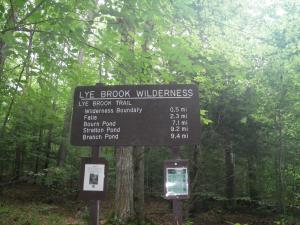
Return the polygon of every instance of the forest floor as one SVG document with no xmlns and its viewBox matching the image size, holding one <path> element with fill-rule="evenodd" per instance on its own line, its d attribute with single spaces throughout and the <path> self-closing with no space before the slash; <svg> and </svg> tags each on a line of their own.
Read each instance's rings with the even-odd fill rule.
<svg viewBox="0 0 300 225">
<path fill-rule="evenodd" d="M 45 194 L 41 188 L 37 186 L 23 184 L 3 190 L 3 191 L 0 203 L 0 225 L 82 225 L 86 224 L 88 212 L 84 202 L 76 201 L 63 201 L 57 202 L 43 201 L 45 198 Z M 186 220 L 185 225 L 231 225 L 235 224 L 246 225 L 273 225 L 277 224 L 284 225 L 298 225 L 295 223 L 279 223 L 279 218 L 275 215 L 266 215 L 268 216 L 240 213 L 231 213 L 218 210 L 210 210 L 210 211 L 199 213 L 193 218 Z M 155 224 L 162 225 L 172 225 L 172 211 L 169 202 L 165 200 L 156 198 L 147 198 L 146 201 L 145 208 L 146 217 Z M 101 212 L 101 224 L 104 224 L 113 212 L 113 198 L 109 198 L 100 204 Z"/>
</svg>

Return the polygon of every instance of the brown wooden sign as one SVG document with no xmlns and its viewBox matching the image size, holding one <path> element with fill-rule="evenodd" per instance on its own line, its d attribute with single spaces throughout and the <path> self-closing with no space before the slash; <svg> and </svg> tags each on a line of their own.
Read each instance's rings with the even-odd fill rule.
<svg viewBox="0 0 300 225">
<path fill-rule="evenodd" d="M 103 158 L 94 159 L 90 158 L 82 158 L 81 166 L 80 179 L 80 188 L 79 197 L 77 198 L 84 200 L 103 200 L 105 197 L 107 184 L 108 162 Z"/>
<path fill-rule="evenodd" d="M 190 190 L 189 191 L 189 186 L 188 165 L 188 160 L 185 160 L 178 159 L 174 160 L 166 160 L 164 163 L 164 197 L 167 199 L 188 199 Z"/>
<path fill-rule="evenodd" d="M 145 145 L 171 145 L 198 144 L 200 140 L 200 132 L 199 99 L 197 86 L 192 84 L 174 84 L 170 85 L 143 85 L 95 86 L 80 86 L 75 89 L 73 111 L 71 135 L 71 144 L 78 146 L 108 146 Z"/>
</svg>

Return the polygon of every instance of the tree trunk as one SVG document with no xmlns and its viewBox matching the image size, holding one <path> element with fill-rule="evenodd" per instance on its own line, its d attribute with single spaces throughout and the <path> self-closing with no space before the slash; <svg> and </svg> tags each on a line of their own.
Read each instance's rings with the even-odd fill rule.
<svg viewBox="0 0 300 225">
<path fill-rule="evenodd" d="M 46 145 L 45 160 L 44 169 L 47 169 L 49 166 L 49 159 L 51 151 L 52 137 L 52 130 L 53 130 L 52 126 L 51 126 L 48 131 L 47 143 Z"/>
<path fill-rule="evenodd" d="M 135 213 L 134 213 L 133 190 L 134 181 L 133 160 L 133 147 L 121 147 L 116 150 L 116 212 L 116 216 L 121 222 L 126 223 L 128 220 L 133 218 Z M 129 35 L 129 31 L 133 32 L 133 26 L 129 26 L 130 22 L 125 20 L 127 19 L 124 16 L 124 21 L 126 21 L 120 28 L 121 39 L 121 43 L 129 47 L 130 51 L 134 52 L 134 39 Z M 120 14 L 127 15 L 132 12 L 134 4 L 133 2 L 125 1 Z M 120 80 L 123 84 L 126 83 L 126 77 L 122 76 Z M 126 60 L 126 57 L 121 60 Z"/>
<path fill-rule="evenodd" d="M 141 223 L 143 222 L 145 218 L 144 209 L 144 162 L 144 147 L 135 147 L 133 152 L 134 164 L 134 206 L 135 216 L 137 220 Z"/>
<path fill-rule="evenodd" d="M 4 75 L 5 62 L 8 56 L 6 50 L 9 47 L 1 37 L 3 35 L 7 33 L 11 33 L 11 35 L 14 31 L 13 30 L 9 30 L 10 28 L 15 27 L 15 25 L 17 17 L 17 11 L 16 7 L 13 6 L 12 1 L 10 1 L 10 7 L 8 11 L 5 23 L 4 28 L 3 30 L 7 30 L 8 31 L 2 31 L 0 35 L 0 96 L 2 96 L 6 95 L 5 91 L 7 84 L 6 85 L 7 80 Z M 0 136 L 0 137 L 4 134 L 5 125 L 3 130 L 1 127 Z M 0 105 L 2 105 L 2 103 L 3 99 L 1 97 L 0 99 Z M 5 124 L 7 122 L 7 118 L 6 120 Z"/>
<path fill-rule="evenodd" d="M 259 129 L 259 128 L 256 123 L 256 122 L 251 119 L 248 119 L 245 136 L 246 135 L 247 135 L 247 139 L 245 141 L 245 147 L 247 163 L 247 184 L 248 196 L 249 196 L 251 200 L 259 200 L 259 194 L 257 180 L 257 168 L 258 154 L 258 150 L 259 146 L 257 141 L 259 137 L 257 132 L 252 132 L 254 131 Z"/>
<path fill-rule="evenodd" d="M 41 126 L 40 125 L 39 131 L 38 146 L 37 144 L 35 159 L 35 173 L 38 173 L 39 169 L 39 165 L 40 157 L 39 157 L 42 150 L 43 145 L 42 140 L 42 135 L 43 131 Z"/>
<path fill-rule="evenodd" d="M 47 169 L 49 165 L 49 159 L 51 151 L 52 138 L 53 134 L 53 124 L 50 124 L 49 126 L 47 140 L 45 156 L 45 162 L 44 169 Z M 52 105 L 52 109 L 54 114 L 56 111 L 56 103 L 53 99 Z"/>
<path fill-rule="evenodd" d="M 226 180 L 226 185 L 225 192 L 226 196 L 228 199 L 228 203 L 230 203 L 226 206 L 230 209 L 233 209 L 235 206 L 235 199 L 234 201 L 235 193 L 235 186 L 234 163 L 234 155 L 231 143 L 230 145 L 225 147 L 225 162 Z"/>
<path fill-rule="evenodd" d="M 64 117 L 64 123 L 62 132 L 61 136 L 60 147 L 59 145 L 57 164 L 59 166 L 63 166 L 65 162 L 68 150 L 69 137 L 70 129 L 71 118 L 72 110 L 71 105 L 67 105 Z"/>
<path fill-rule="evenodd" d="M 254 153 L 249 153 L 247 161 L 248 165 L 248 180 L 249 196 L 251 200 L 258 200 L 257 180 L 256 171 L 257 166 L 256 162 L 257 158 L 252 155 Z M 255 151 L 254 149 L 249 149 L 250 152 L 252 150 Z"/>
<path fill-rule="evenodd" d="M 34 32 L 30 30 L 30 33 L 28 45 L 26 58 L 24 62 L 23 61 L 23 66 L 18 78 L 18 82 L 15 88 L 15 92 L 10 103 L 7 113 L 6 113 L 2 127 L 0 136 L 3 136 L 4 134 L 7 122 L 12 109 L 12 107 L 15 102 L 19 85 L 22 79 L 23 74 L 25 70 L 25 72 L 26 80 L 29 75 L 29 68 L 31 57 L 33 40 Z M 23 169 L 22 169 L 24 150 L 25 146 L 23 145 L 25 144 L 22 138 L 23 133 L 21 132 L 21 128 L 17 127 L 20 125 L 17 125 L 15 133 L 16 131 L 17 135 L 20 131 L 20 134 L 17 141 L 16 147 L 15 170 L 15 180 L 19 179 Z M 21 106 L 22 112 L 26 114 L 27 110 L 26 105 L 22 102 Z M 25 95 L 27 86 L 25 87 L 24 87 L 21 93 L 23 97 Z"/>
<path fill-rule="evenodd" d="M 200 181 L 201 167 L 201 146 L 199 145 L 193 147 L 191 160 L 190 175 L 190 185 L 191 183 L 190 191 L 191 193 L 195 193 L 200 191 L 199 188 Z M 189 212 L 193 212 L 195 210 L 196 196 L 197 195 L 191 195 L 189 202 Z"/>
<path fill-rule="evenodd" d="M 133 182 L 134 178 L 133 171 L 133 147 L 119 147 L 116 151 L 116 196 L 115 200 L 116 212 L 116 216 L 120 221 L 125 222 L 134 217 L 134 213 L 133 200 Z"/>
<path fill-rule="evenodd" d="M 30 31 L 30 33 L 27 51 L 27 55 L 25 60 L 24 60 L 22 68 L 20 73 L 19 74 L 19 75 L 16 87 L 14 88 L 14 92 L 4 119 L 0 132 L 0 137 L 4 136 L 5 131 L 8 120 L 9 117 L 12 110 L 12 106 L 14 105 L 19 87 L 20 87 L 20 82 L 21 82 L 24 71 L 27 73 L 25 73 L 26 79 L 27 79 L 29 75 L 29 65 L 31 57 L 32 49 L 32 45 L 34 33 L 33 31 Z M 25 91 L 26 88 L 23 89 L 23 93 L 24 95 Z"/>
<path fill-rule="evenodd" d="M 15 26 L 17 12 L 16 7 L 15 9 L 11 3 L 10 10 L 9 8 L 8 12 L 4 28 L 4 30 L 8 29 Z M 3 82 L 3 73 L 4 69 L 5 61 L 7 57 L 5 54 L 5 49 L 7 46 L 4 40 L 0 37 L 0 82 Z M 1 32 L 2 35 L 6 33 L 7 32 Z M 13 33 L 13 31 L 6 31 L 9 32 Z"/>
<path fill-rule="evenodd" d="M 0 38 L 0 81 L 2 85 L 3 80 L 3 76 L 2 76 L 3 74 L 5 61 L 6 59 L 5 54 L 4 56 L 5 46 L 6 46 L 4 41 Z"/>
<path fill-rule="evenodd" d="M 283 131 L 282 119 L 282 115 L 280 111 L 278 114 L 278 141 L 277 160 L 276 167 L 277 179 L 277 183 L 276 187 L 277 191 L 277 206 L 280 213 L 284 213 L 285 211 L 285 207 L 284 200 L 285 196 L 284 179 L 283 173 L 284 169 L 284 156 L 283 158 L 284 153 L 283 138 L 283 134 L 282 129 Z"/>
<path fill-rule="evenodd" d="M 17 143 L 16 147 L 15 158 L 15 165 L 14 176 L 14 180 L 18 180 L 20 178 L 22 170 L 22 160 L 23 156 L 22 158 L 23 152 L 23 145 L 22 141 L 19 140 Z"/>
</svg>

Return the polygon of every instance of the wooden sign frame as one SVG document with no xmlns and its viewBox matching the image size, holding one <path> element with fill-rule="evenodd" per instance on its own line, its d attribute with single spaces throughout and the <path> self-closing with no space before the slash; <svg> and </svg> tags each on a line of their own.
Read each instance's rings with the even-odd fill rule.
<svg viewBox="0 0 300 225">
<path fill-rule="evenodd" d="M 174 159 L 176 160 L 168 160 L 164 161 L 164 198 L 170 200 L 180 200 L 189 199 L 190 195 L 189 173 L 189 169 L 188 160 Z M 167 186 L 168 178 L 168 174 L 167 173 L 168 169 L 186 169 L 186 177 L 187 181 L 186 182 L 187 190 L 186 194 L 170 194 L 169 195 Z"/>
<path fill-rule="evenodd" d="M 105 199 L 107 187 L 108 169 L 108 161 L 103 158 L 94 159 L 92 158 L 82 158 L 81 164 L 80 175 L 80 190 L 78 198 L 81 200 L 101 200 Z M 85 176 L 86 175 L 85 170 L 89 164 L 97 166 L 104 166 L 104 171 L 103 186 L 103 190 L 99 191 L 92 191 L 91 188 L 88 190 L 84 190 L 85 182 L 86 179 Z M 97 175 L 96 176 L 96 180 L 101 179 L 103 179 Z M 90 177 L 93 178 L 95 177 Z"/>
</svg>

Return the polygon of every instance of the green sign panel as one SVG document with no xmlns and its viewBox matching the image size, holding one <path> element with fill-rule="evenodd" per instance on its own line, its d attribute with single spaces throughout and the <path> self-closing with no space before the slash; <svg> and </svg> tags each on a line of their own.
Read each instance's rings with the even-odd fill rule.
<svg viewBox="0 0 300 225">
<path fill-rule="evenodd" d="M 186 167 L 177 168 L 175 167 L 173 168 L 166 168 L 166 197 L 174 196 L 187 195 L 188 195 L 188 172 Z"/>
</svg>

